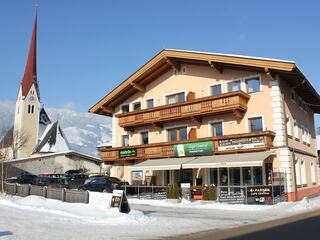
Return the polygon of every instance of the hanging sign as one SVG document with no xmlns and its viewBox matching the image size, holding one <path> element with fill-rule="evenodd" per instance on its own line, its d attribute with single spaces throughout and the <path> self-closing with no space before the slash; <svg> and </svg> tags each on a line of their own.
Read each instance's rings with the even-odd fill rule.
<svg viewBox="0 0 320 240">
<path fill-rule="evenodd" d="M 205 142 L 198 142 L 182 144 L 178 144 L 174 145 L 174 156 L 177 157 L 195 156 L 212 155 L 213 153 L 212 148 L 213 144 L 212 141 L 207 141 Z"/>
</svg>

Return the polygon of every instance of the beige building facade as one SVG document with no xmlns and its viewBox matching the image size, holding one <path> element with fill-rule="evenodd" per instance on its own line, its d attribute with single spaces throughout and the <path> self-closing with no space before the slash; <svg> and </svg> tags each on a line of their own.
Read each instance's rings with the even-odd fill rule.
<svg viewBox="0 0 320 240">
<path fill-rule="evenodd" d="M 237 187 L 248 185 L 264 185 L 273 184 L 281 179 L 289 200 L 296 200 L 319 191 L 317 165 L 314 118 L 314 113 L 320 113 L 320 97 L 293 62 L 280 60 L 175 50 L 163 50 L 136 72 L 91 108 L 91 112 L 112 117 L 113 123 L 112 148 L 98 147 L 102 160 L 111 166 L 111 174 L 133 183 L 141 183 L 161 185 L 189 182 L 193 185 L 212 184 L 224 188 L 229 192 L 236 191 Z"/>
</svg>

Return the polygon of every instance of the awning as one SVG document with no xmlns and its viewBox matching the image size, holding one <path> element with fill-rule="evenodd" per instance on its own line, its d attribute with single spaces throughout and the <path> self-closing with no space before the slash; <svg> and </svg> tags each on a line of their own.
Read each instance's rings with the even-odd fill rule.
<svg viewBox="0 0 320 240">
<path fill-rule="evenodd" d="M 235 167 L 242 167 L 261 166 L 263 165 L 263 161 L 274 153 L 270 152 L 252 152 L 250 153 L 229 154 L 221 155 L 201 156 L 192 158 L 192 160 L 184 163 L 182 166 L 183 169 L 198 168 L 212 168 Z"/>
<path fill-rule="evenodd" d="M 137 164 L 130 166 L 129 165 L 129 170 L 176 170 L 181 168 L 181 165 L 194 159 L 193 157 L 187 157 L 183 158 L 171 158 L 157 159 L 153 159 L 147 160 Z"/>
</svg>

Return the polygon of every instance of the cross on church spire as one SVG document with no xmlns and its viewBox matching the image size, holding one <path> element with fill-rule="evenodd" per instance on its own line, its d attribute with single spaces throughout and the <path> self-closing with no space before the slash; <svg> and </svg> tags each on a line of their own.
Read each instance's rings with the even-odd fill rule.
<svg viewBox="0 0 320 240">
<path fill-rule="evenodd" d="M 22 88 L 22 97 L 26 97 L 32 86 L 34 83 L 38 97 L 39 101 L 40 100 L 40 96 L 38 84 L 37 79 L 37 58 L 36 60 L 37 54 L 37 10 L 36 8 L 36 13 L 34 23 L 33 31 L 30 46 L 26 65 L 24 73 L 21 84 Z"/>
</svg>

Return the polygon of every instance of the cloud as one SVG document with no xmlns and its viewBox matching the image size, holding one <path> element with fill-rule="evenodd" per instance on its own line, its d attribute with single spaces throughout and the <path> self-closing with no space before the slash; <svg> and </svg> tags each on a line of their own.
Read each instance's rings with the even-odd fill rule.
<svg viewBox="0 0 320 240">
<path fill-rule="evenodd" d="M 76 104 L 73 102 L 69 102 L 65 103 L 65 104 L 61 106 L 61 108 L 71 110 L 75 110 L 76 108 Z"/>
</svg>

